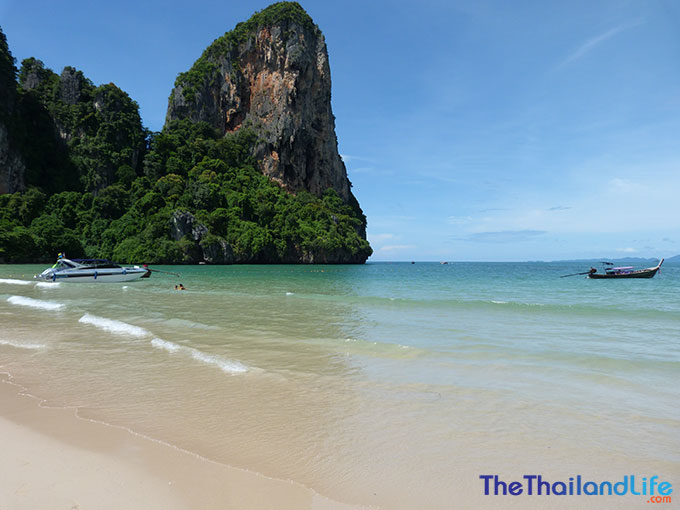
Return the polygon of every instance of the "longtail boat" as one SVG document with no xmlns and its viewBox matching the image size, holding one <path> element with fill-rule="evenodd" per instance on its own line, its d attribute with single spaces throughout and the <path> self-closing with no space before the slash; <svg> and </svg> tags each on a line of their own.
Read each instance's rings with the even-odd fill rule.
<svg viewBox="0 0 680 510">
<path fill-rule="evenodd" d="M 664 260 L 662 257 L 657 266 L 643 269 L 635 269 L 631 266 L 617 267 L 612 267 L 613 263 L 605 263 L 604 273 L 598 273 L 595 268 L 591 268 L 587 275 L 588 278 L 595 279 L 626 278 L 651 278 L 655 276 L 660 269 L 660 268 Z"/>
</svg>

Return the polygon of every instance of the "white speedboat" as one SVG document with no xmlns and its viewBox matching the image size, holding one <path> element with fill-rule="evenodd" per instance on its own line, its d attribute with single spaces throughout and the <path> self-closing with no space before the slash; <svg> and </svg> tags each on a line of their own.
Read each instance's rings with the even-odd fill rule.
<svg viewBox="0 0 680 510">
<path fill-rule="evenodd" d="M 45 270 L 34 278 L 46 281 L 61 282 L 126 282 L 150 275 L 150 270 L 146 268 L 137 266 L 129 267 L 123 267 L 107 260 L 97 259 L 68 259 L 61 257 L 54 266 Z"/>
</svg>

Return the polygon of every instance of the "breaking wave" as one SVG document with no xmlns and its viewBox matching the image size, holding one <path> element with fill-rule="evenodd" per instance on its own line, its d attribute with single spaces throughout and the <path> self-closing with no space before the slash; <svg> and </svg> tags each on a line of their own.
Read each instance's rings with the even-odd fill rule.
<svg viewBox="0 0 680 510">
<path fill-rule="evenodd" d="M 41 350 L 46 348 L 47 346 L 43 344 L 33 343 L 24 343 L 7 340 L 0 339 L 0 345 L 10 346 L 16 348 L 34 350 Z"/>
<path fill-rule="evenodd" d="M 0 283 L 16 285 L 29 285 L 33 283 L 32 281 L 21 280 L 11 279 L 0 279 Z"/>
<path fill-rule="evenodd" d="M 140 337 L 151 336 L 150 332 L 143 328 L 120 321 L 96 316 L 88 314 L 84 314 L 79 320 L 80 323 L 89 324 L 108 332 L 121 335 Z"/>
<path fill-rule="evenodd" d="M 179 345 L 175 343 L 158 338 L 151 339 L 151 345 L 156 348 L 164 350 L 171 353 L 185 353 L 189 355 L 194 359 L 208 365 L 214 365 L 224 372 L 229 374 L 244 373 L 248 371 L 248 367 L 236 361 L 230 360 L 217 355 L 208 354 L 194 348 Z"/>
<path fill-rule="evenodd" d="M 35 287 L 48 288 L 55 288 L 60 286 L 62 284 L 59 282 L 37 282 Z"/>
<path fill-rule="evenodd" d="M 175 352 L 179 351 L 182 347 L 180 345 L 160 339 L 161 338 L 155 338 L 151 340 L 152 346 L 161 349 L 165 350 L 169 352 Z"/>
<path fill-rule="evenodd" d="M 11 296 L 6 300 L 9 302 L 16 305 L 29 307 L 46 310 L 58 310 L 63 308 L 66 306 L 64 304 L 56 302 L 39 300 L 20 296 Z"/>
</svg>

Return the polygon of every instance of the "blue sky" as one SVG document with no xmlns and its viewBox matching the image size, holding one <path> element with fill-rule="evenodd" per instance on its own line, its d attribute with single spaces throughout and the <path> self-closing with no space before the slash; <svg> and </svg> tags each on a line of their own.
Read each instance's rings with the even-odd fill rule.
<svg viewBox="0 0 680 510">
<path fill-rule="evenodd" d="M 300 2 L 324 33 L 329 51 L 333 84 L 332 101 L 339 144 L 356 195 L 368 218 L 368 235 L 375 252 L 370 260 L 467 260 L 500 261 L 637 256 L 666 257 L 680 253 L 680 5 L 672 0 L 610 1 L 338 1 L 309 0 Z M 221 0 L 114 2 L 0 0 L 0 24 L 18 61 L 33 55 L 57 72 L 69 64 L 81 70 L 96 84 L 114 82 L 139 103 L 144 124 L 155 131 L 162 128 L 169 94 L 177 74 L 188 69 L 208 44 L 270 2 Z"/>
</svg>

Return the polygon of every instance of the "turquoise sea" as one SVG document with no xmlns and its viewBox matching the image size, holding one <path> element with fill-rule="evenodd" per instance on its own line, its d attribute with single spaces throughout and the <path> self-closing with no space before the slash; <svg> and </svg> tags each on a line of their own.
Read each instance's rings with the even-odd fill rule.
<svg viewBox="0 0 680 510">
<path fill-rule="evenodd" d="M 31 279 L 43 266 L 0 266 L 0 370 L 54 406 L 76 406 L 81 416 L 120 426 L 229 465 L 296 482 L 338 501 L 388 508 L 457 508 L 455 500 L 486 504 L 480 474 L 502 474 L 513 480 L 532 473 L 557 480 L 579 475 L 601 481 L 628 475 L 659 476 L 680 487 L 680 266 L 664 265 L 660 274 L 649 280 L 594 280 L 559 276 L 588 270 L 588 263 L 370 263 L 360 266 L 157 266 L 160 270 L 181 272 L 181 278 L 157 272 L 149 279 L 124 284 L 36 283 Z M 624 499 L 637 509 L 642 497 Z M 188 290 L 173 290 L 180 281 Z"/>
</svg>

